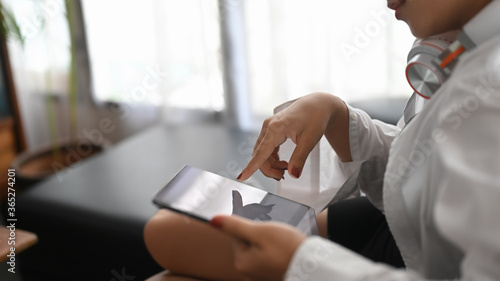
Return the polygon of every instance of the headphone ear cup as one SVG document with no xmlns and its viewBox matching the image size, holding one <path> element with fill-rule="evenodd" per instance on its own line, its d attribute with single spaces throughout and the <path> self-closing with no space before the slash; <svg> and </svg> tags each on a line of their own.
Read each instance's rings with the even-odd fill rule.
<svg viewBox="0 0 500 281">
<path fill-rule="evenodd" d="M 427 99 L 431 98 L 432 96 L 446 80 L 446 76 L 440 68 L 432 62 L 433 60 L 446 50 L 451 42 L 448 42 L 439 38 L 431 38 L 433 37 L 425 39 L 417 39 L 414 43 L 412 48 L 408 56 L 408 60 L 406 70 L 406 77 L 410 85 L 417 94 Z"/>
</svg>

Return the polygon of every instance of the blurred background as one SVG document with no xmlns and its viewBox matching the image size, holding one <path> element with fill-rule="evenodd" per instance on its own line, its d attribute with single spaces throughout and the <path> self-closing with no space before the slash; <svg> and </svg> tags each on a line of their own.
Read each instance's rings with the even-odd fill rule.
<svg viewBox="0 0 500 281">
<path fill-rule="evenodd" d="M 405 100 L 412 92 L 405 79 L 406 56 L 414 40 L 405 23 L 397 21 L 385 1 L 362 0 L 348 1 L 326 0 L 0 0 L 1 16 L 0 61 L 0 202 L 8 198 L 7 169 L 14 168 L 16 181 L 16 214 L 21 218 L 17 227 L 37 234 L 39 242 L 22 256 L 23 280 L 97 280 L 114 280 L 124 273 L 142 279 L 160 270 L 148 253 L 141 234 L 145 223 L 157 210 L 151 202 L 152 195 L 184 164 L 192 164 L 234 179 L 249 159 L 261 124 L 280 103 L 314 92 L 328 92 L 339 96 L 349 103 L 373 107 L 381 114 L 391 113 L 390 123 L 401 115 Z M 271 190 L 277 183 L 260 175 L 251 184 Z M 7 273 L 8 266 L 4 261 L 0 266 L 0 280 L 21 280 L 21 276 Z M 110 145 L 112 148 L 73 169 L 64 169 Z M 0 224 L 0 230 L 8 235 L 9 231 Z M 3 207 L 3 218 L 10 217 Z"/>
<path fill-rule="evenodd" d="M 17 21 L 22 39 L 8 38 L 8 51 L 26 148 L 31 148 L 50 141 L 51 131 L 59 137 L 69 137 L 68 111 L 64 106 L 69 94 L 71 56 L 77 57 L 76 71 L 79 75 L 75 124 L 78 135 L 86 128 L 94 128 L 103 117 L 111 119 L 116 129 L 106 137 L 114 143 L 156 122 L 172 122 L 176 123 L 210 120 L 233 123 L 246 130 L 258 129 L 263 119 L 272 114 L 272 109 L 283 102 L 316 91 L 330 92 L 350 101 L 379 97 L 409 96 L 411 90 L 407 85 L 404 74 L 407 53 L 414 41 L 405 24 L 396 20 L 384 1 L 359 0 L 355 1 L 311 0 L 255 0 L 249 1 L 227 0 L 220 10 L 218 0 L 105 0 L 84 0 L 78 8 L 83 17 L 70 34 L 65 2 L 61 0 L 2 0 L 2 4 L 11 10 Z M 3 92 L 1 108 L 3 116 L 9 109 Z M 70 35 L 76 45 L 72 55 Z"/>
</svg>

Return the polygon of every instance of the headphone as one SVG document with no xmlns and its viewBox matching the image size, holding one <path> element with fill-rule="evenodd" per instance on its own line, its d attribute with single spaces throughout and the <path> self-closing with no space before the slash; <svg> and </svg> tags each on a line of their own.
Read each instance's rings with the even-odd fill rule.
<svg viewBox="0 0 500 281">
<path fill-rule="evenodd" d="M 473 49 L 477 45 L 500 33 L 500 0 L 492 0 L 483 10 L 464 26 L 463 30 L 459 31 L 453 31 L 433 36 L 423 39 L 416 39 L 408 55 L 406 71 L 406 77 L 410 85 L 417 94 L 426 99 L 430 99 L 451 74 L 459 59 L 465 52 Z"/>
<path fill-rule="evenodd" d="M 456 39 L 457 32 L 454 31 L 443 34 L 436 35 L 423 39 L 417 38 L 414 43 L 408 55 L 408 58 L 406 70 L 406 77 L 410 85 L 414 91 L 424 98 L 429 99 L 447 79 L 447 75 L 440 66 L 434 62 L 436 58 L 443 54 Z"/>
</svg>

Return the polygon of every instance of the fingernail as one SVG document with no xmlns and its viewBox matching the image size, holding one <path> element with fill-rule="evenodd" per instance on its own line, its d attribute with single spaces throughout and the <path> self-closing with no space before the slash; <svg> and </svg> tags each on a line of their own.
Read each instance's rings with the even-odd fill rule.
<svg viewBox="0 0 500 281">
<path fill-rule="evenodd" d="M 236 179 L 239 180 L 241 179 L 242 175 L 242 173 L 240 173 Z"/>
<path fill-rule="evenodd" d="M 223 217 L 215 217 L 210 221 L 210 225 L 214 227 L 219 229 L 222 228 L 223 224 Z"/>
<path fill-rule="evenodd" d="M 295 167 L 293 167 L 291 173 L 291 175 L 295 178 L 299 178 L 301 173 L 301 170 L 299 168 Z"/>
</svg>

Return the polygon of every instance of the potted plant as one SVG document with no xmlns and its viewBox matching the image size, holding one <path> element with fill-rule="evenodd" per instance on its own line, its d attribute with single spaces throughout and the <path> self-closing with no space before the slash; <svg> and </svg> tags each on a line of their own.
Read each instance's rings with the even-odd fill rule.
<svg viewBox="0 0 500 281">
<path fill-rule="evenodd" d="M 77 68 L 75 64 L 75 51 L 74 36 L 75 28 L 74 24 L 77 19 L 75 13 L 75 4 L 79 1 L 65 0 L 64 5 L 66 12 L 67 19 L 71 41 L 69 48 L 70 56 L 70 62 L 68 80 L 68 88 L 67 103 L 69 122 L 70 137 L 66 139 L 62 139 L 58 137 L 57 130 L 58 121 L 55 114 L 56 100 L 50 93 L 46 96 L 46 109 L 50 135 L 51 143 L 48 145 L 25 151 L 19 154 L 11 164 L 11 167 L 16 170 L 17 187 L 27 187 L 51 175 L 55 174 L 59 177 L 68 167 L 73 166 L 80 161 L 103 150 L 109 144 L 105 140 L 98 143 L 85 139 L 77 138 Z M 9 9 L 0 3 L 3 34 L 8 38 L 17 40 L 24 46 L 24 38 L 13 14 Z M 47 92 L 50 92 L 50 83 L 47 83 L 49 88 Z M 50 72 L 46 76 L 50 78 Z"/>
</svg>

